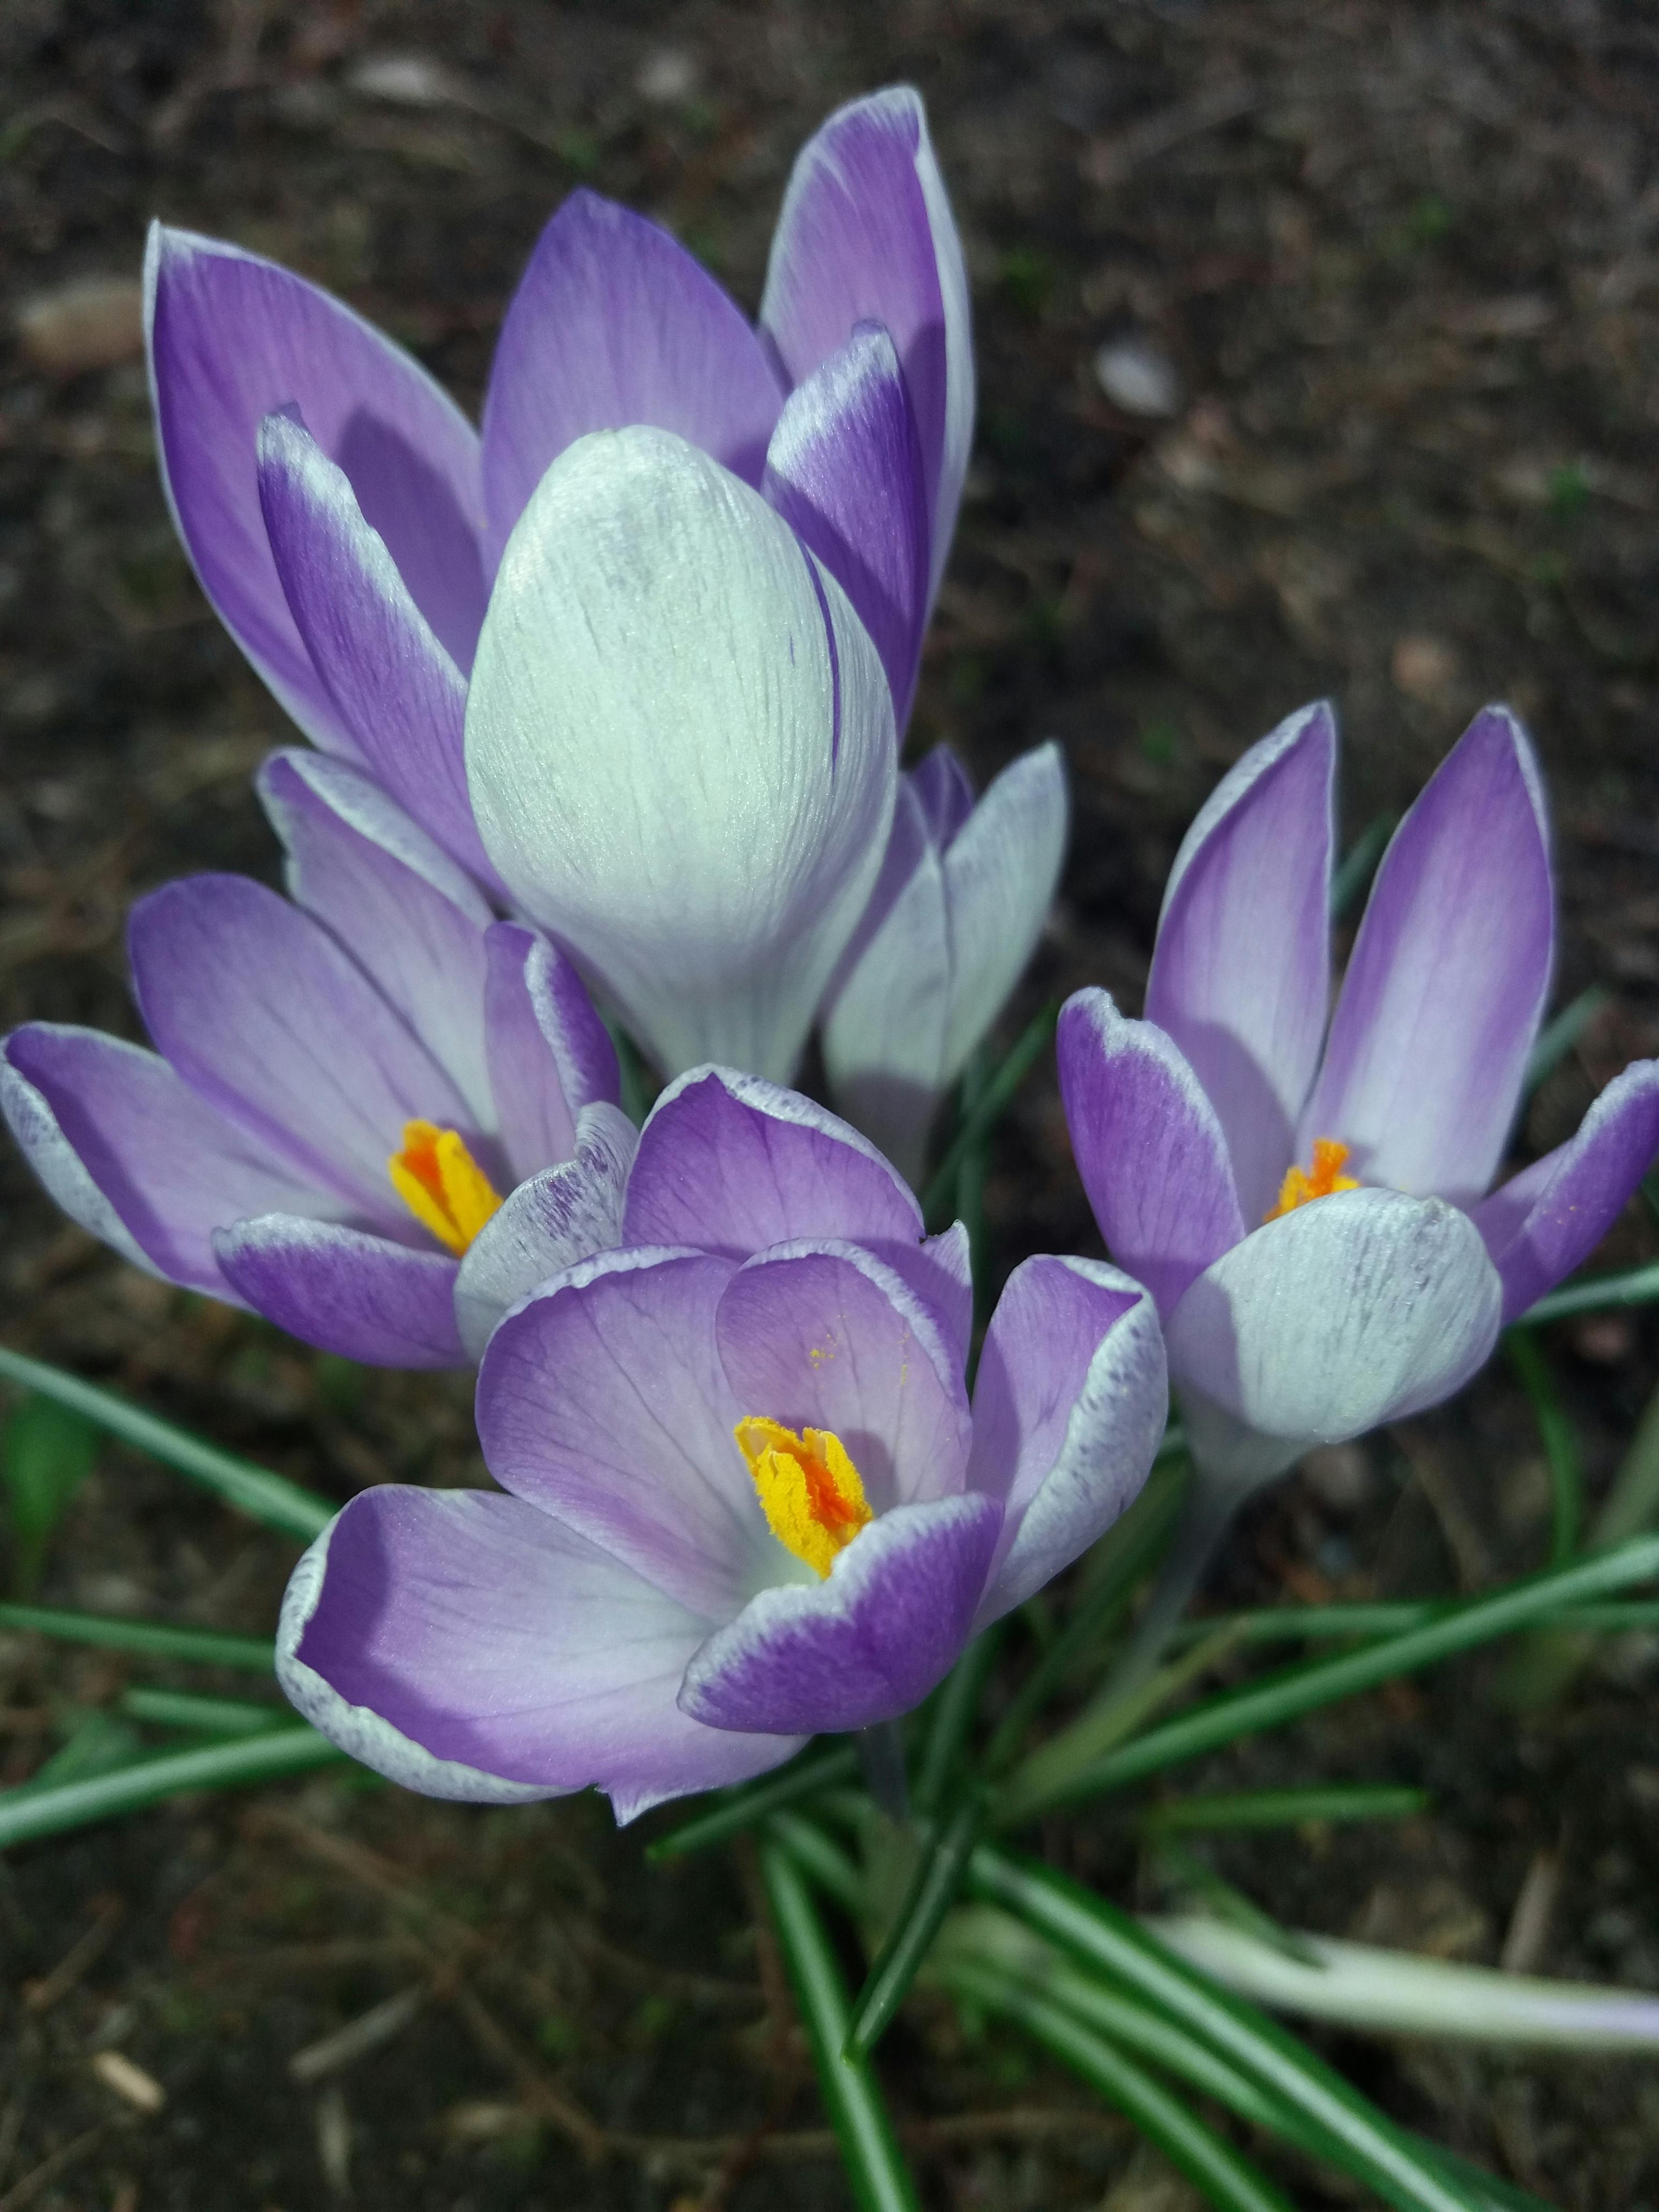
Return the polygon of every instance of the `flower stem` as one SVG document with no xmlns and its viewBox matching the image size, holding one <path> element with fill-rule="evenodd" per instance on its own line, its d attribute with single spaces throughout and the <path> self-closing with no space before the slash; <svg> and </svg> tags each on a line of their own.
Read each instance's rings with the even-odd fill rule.
<svg viewBox="0 0 1659 2212">
<path fill-rule="evenodd" d="M 867 1788 L 878 1808 L 896 1823 L 906 1822 L 908 1813 L 908 1797 L 903 1739 L 898 1723 L 891 1720 L 869 1726 L 858 1733 L 856 1740 Z"/>
</svg>

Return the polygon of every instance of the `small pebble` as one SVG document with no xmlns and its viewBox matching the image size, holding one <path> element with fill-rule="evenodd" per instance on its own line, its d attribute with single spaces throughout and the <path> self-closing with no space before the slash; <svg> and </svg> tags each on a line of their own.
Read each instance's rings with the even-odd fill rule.
<svg viewBox="0 0 1659 2212">
<path fill-rule="evenodd" d="M 1395 687 L 1407 696 L 1428 705 L 1442 705 L 1455 686 L 1460 672 L 1456 650 L 1443 640 L 1424 635 L 1405 635 L 1397 641 L 1391 657 L 1390 671 Z"/>
<path fill-rule="evenodd" d="M 447 71 L 434 58 L 417 53 L 388 53 L 365 58 L 350 73 L 349 82 L 354 92 L 393 105 L 417 109 L 433 109 L 447 104 L 454 96 L 454 88 Z"/>
<path fill-rule="evenodd" d="M 1179 410 L 1182 392 L 1176 372 L 1168 358 L 1141 338 L 1127 337 L 1105 342 L 1094 356 L 1094 373 L 1103 392 L 1114 404 L 1126 412 L 1142 417 L 1169 418 Z"/>
<path fill-rule="evenodd" d="M 156 2080 L 119 2051 L 107 2050 L 98 2052 L 92 2060 L 92 2070 L 106 2087 L 138 2111 L 150 2116 L 161 2111 L 166 2101 L 165 2091 Z"/>
<path fill-rule="evenodd" d="M 82 277 L 25 300 L 16 310 L 15 324 L 22 351 L 33 366 L 53 376 L 68 378 L 92 369 L 109 368 L 142 355 L 143 345 L 142 284 L 130 276 Z"/>
<path fill-rule="evenodd" d="M 689 99 L 697 88 L 698 71 L 695 58 L 683 49 L 662 46 L 647 55 L 635 74 L 635 87 L 639 96 L 653 106 L 676 106 Z"/>
</svg>

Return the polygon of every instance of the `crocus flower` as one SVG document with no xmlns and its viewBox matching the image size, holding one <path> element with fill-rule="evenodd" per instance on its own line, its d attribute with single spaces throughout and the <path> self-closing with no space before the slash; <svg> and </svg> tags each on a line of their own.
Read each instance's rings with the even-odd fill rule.
<svg viewBox="0 0 1659 2212">
<path fill-rule="evenodd" d="M 1109 1250 L 1153 1295 L 1164 1325 L 1170 1368 L 1200 1468 L 1222 1502 L 1286 1468 L 1310 1444 L 1342 1439 L 1434 1404 L 1461 1387 L 1489 1356 L 1497 1334 L 1588 1255 L 1626 1202 L 1659 1146 L 1659 1062 L 1632 1064 L 1600 1096 L 1575 1137 L 1487 1195 L 1513 1126 L 1549 985 L 1554 927 L 1544 794 L 1528 739 L 1508 711 L 1489 708 L 1474 720 L 1403 820 L 1382 860 L 1328 1027 L 1334 722 L 1319 705 L 1292 717 L 1245 755 L 1206 803 L 1179 851 L 1164 900 L 1142 1021 L 1124 1019 L 1103 990 L 1079 992 L 1061 1013 L 1060 1083 L 1079 1168 Z"/>
<path fill-rule="evenodd" d="M 822 1027 L 825 1065 L 836 1100 L 913 1181 L 918 1176 L 935 1107 L 996 1018 L 1033 951 L 1054 890 L 1066 842 L 1066 795 L 1060 750 L 1051 743 L 1024 756 L 997 777 L 977 805 L 965 771 L 948 745 L 938 747 L 902 782 L 883 871 L 831 989 Z"/>
<path fill-rule="evenodd" d="M 150 1273 L 255 1310 L 316 1346 L 365 1361 L 410 1368 L 463 1364 L 468 1352 L 457 1310 L 469 1288 L 485 1297 L 506 1256 L 492 1224 L 502 1194 L 534 1171 L 554 1169 L 544 1205 L 551 1224 L 562 1194 L 569 1258 L 615 1238 L 634 1131 L 618 1109 L 615 1052 L 576 973 L 534 930 L 493 918 L 476 884 L 367 778 L 335 760 L 297 751 L 274 756 L 260 775 L 261 796 L 287 850 L 289 901 L 250 878 L 212 874 L 173 883 L 137 903 L 130 921 L 130 953 L 137 999 L 159 1053 L 84 1028 L 34 1023 L 12 1032 L 0 1049 L 0 1106 L 36 1173 L 70 1217 Z"/>
<path fill-rule="evenodd" d="M 898 87 L 854 103 L 828 121 L 798 158 L 775 240 L 758 331 L 690 254 L 654 222 L 582 191 L 570 197 L 543 232 L 507 311 L 485 397 L 481 436 L 413 359 L 337 300 L 286 270 L 228 244 L 156 226 L 146 257 L 147 334 L 162 474 L 179 532 L 209 598 L 263 678 L 315 744 L 370 770 L 451 854 L 492 890 L 499 889 L 471 818 L 462 758 L 463 705 L 484 610 L 501 554 L 548 465 L 586 433 L 644 423 L 672 432 L 707 453 L 782 513 L 845 590 L 884 657 L 901 726 L 915 678 L 922 628 L 953 529 L 972 432 L 973 376 L 963 258 L 917 94 Z"/>
<path fill-rule="evenodd" d="M 970 1314 L 961 1232 L 924 1244 L 919 1208 L 903 1182 L 865 1139 L 804 1097 L 724 1071 L 702 1070 L 673 1086 L 642 1135 L 624 1206 L 629 1244 L 567 1268 L 509 1313 L 491 1338 L 478 1378 L 478 1432 L 501 1493 L 383 1486 L 354 1498 L 312 1547 L 291 1579 L 278 1635 L 279 1674 L 289 1698 L 334 1741 L 392 1778 L 431 1795 L 498 1802 L 599 1786 L 624 1821 L 665 1797 L 745 1778 L 785 1759 L 813 1732 L 858 1729 L 902 1715 L 942 1677 L 974 1631 L 1026 1598 L 1108 1526 L 1140 1487 L 1164 1425 L 1165 1367 L 1151 1300 L 1115 1268 L 1042 1256 L 1015 1271 L 988 1328 L 971 1413 L 963 1379 Z"/>
<path fill-rule="evenodd" d="M 781 1079 L 792 1073 L 825 984 L 867 901 L 890 828 L 896 780 L 890 699 L 877 654 L 842 590 L 779 515 L 736 476 L 671 433 L 641 428 L 590 434 L 546 471 L 507 544 L 479 644 L 466 714 L 466 764 L 476 817 L 488 853 L 520 908 L 568 947 L 666 1074 L 713 1059 Z"/>
</svg>

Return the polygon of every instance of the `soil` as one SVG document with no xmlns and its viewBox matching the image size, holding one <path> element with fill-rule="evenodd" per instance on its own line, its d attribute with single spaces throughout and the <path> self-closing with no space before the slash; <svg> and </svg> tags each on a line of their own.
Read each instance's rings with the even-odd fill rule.
<svg viewBox="0 0 1659 2212">
<path fill-rule="evenodd" d="M 957 745 L 981 782 L 1030 744 L 1065 740 L 1076 830 L 1060 909 L 1006 1032 L 1052 993 L 1096 981 L 1138 1004 L 1164 875 L 1190 815 L 1242 747 L 1314 695 L 1340 703 L 1348 835 L 1401 808 L 1483 699 L 1507 697 L 1534 730 L 1554 793 L 1561 913 L 1559 1000 L 1597 982 L 1608 1002 L 1528 1112 L 1517 1156 L 1555 1143 L 1626 1059 L 1659 1049 L 1659 15 L 1610 0 L 890 0 L 876 6 L 272 4 L 274 0 L 7 0 L 0 39 L 0 1018 L 86 1021 L 132 1036 L 121 919 L 135 894 L 186 869 L 276 870 L 248 775 L 291 732 L 198 596 L 155 475 L 133 284 L 151 215 L 268 252 L 345 295 L 475 407 L 514 276 L 551 207 L 586 183 L 668 222 L 752 309 L 793 152 L 840 100 L 902 77 L 921 87 L 969 248 L 981 382 L 979 443 L 912 733 Z M 651 1871 L 594 1800 L 485 1814 L 329 1777 L 234 1798 L 199 1798 L 14 1854 L 0 1869 L 0 2212 L 276 2212 L 337 2202 L 412 2212 L 847 2205 L 744 1854 Z M 1171 1778 L 1170 1790 L 1329 1778 L 1422 1783 L 1433 1808 L 1410 1821 L 1213 1843 L 1201 1856 L 1283 1921 L 1450 1955 L 1658 1990 L 1659 1638 L 1612 1640 L 1553 1706 L 1516 1711 L 1501 1656 L 1449 1668 Z M 373 1481 L 482 1481 L 465 1378 L 379 1375 L 313 1356 L 255 1322 L 143 1279 L 64 1223 L 5 1155 L 4 1340 L 106 1382 L 339 1498 Z M 1448 1592 L 1525 1571 L 1548 1553 L 1550 1504 L 1537 1431 L 1501 1367 L 1447 1410 L 1311 1464 L 1251 1510 L 1203 1601 Z M 1188 2201 L 1121 2125 L 1024 2046 L 919 2000 L 884 2049 L 882 2069 L 931 2207 L 1152 2209 Z M 1572 2212 L 1659 2206 L 1659 2075 L 1638 2062 L 1519 2058 L 1316 2037 L 1390 2111 Z M 294 1552 L 133 1455 L 108 1449 L 57 1537 L 45 1600 L 266 1633 Z M 987 1198 L 996 1257 L 1097 1248 L 1045 1068 L 1004 1126 Z M 168 1670 L 12 1634 L 0 1639 L 0 1783 L 23 1779 L 76 1717 Z M 1559 1328 L 1547 1340 L 1596 1498 L 1659 1375 L 1656 1325 L 1641 1314 Z M 1107 1810 L 1050 1823 L 1038 1840 L 1055 1860 L 1142 1904 L 1164 1893 L 1131 1818 Z M 1352 2202 L 1328 2179 L 1256 2144 L 1298 2206 Z M 1659 1238 L 1633 1208 L 1602 1260 L 1651 1257 Z M 354 2059 L 303 2054 L 369 2014 Z M 1554 1875 L 1553 1909 L 1516 1928 L 1516 1901 Z M 1022 1630 L 994 1697 L 1030 1659 Z"/>
</svg>

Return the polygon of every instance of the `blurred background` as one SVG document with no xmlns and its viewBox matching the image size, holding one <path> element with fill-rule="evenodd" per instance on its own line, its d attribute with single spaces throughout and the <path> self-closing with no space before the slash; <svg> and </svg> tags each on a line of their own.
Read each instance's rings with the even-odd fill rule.
<svg viewBox="0 0 1659 2212">
<path fill-rule="evenodd" d="M 914 750 L 948 738 L 982 783 L 1017 751 L 1060 736 L 1074 778 L 1074 842 L 1054 921 L 1006 1034 L 1049 993 L 1097 981 L 1138 1006 L 1164 878 L 1186 822 L 1239 750 L 1314 695 L 1340 706 L 1347 839 L 1402 807 L 1483 700 L 1508 698 L 1535 732 L 1554 795 L 1563 922 L 1558 1004 L 1598 983 L 1607 1002 L 1530 1107 L 1521 1156 L 1558 1142 L 1619 1066 L 1659 1048 L 1659 15 L 1607 0 L 882 0 L 882 5 L 3 0 L 0 49 L 0 1018 L 85 1021 L 133 1036 L 121 927 L 136 894 L 189 869 L 276 870 L 249 775 L 292 732 L 206 608 L 173 535 L 155 474 L 142 356 L 138 266 L 150 216 L 234 240 L 328 285 L 398 337 L 473 410 L 515 275 L 551 208 L 581 183 L 668 224 L 752 312 L 793 152 L 836 103 L 900 77 L 921 88 L 969 258 L 981 382 L 978 446 L 911 732 Z M 0 2209 L 628 2208 L 684 2212 L 848 2203 L 744 1854 L 648 1872 L 601 1802 L 479 1814 L 332 1778 L 239 1798 L 190 1800 L 0 1863 Z M 1427 1784 L 1434 1813 L 1396 1826 L 1216 1842 L 1212 1863 L 1285 1921 L 1462 1959 L 1658 1988 L 1659 1638 L 1612 1639 L 1558 1702 L 1518 1708 L 1501 1658 L 1431 1676 L 1209 1763 L 1202 1787 L 1265 1786 L 1316 1775 Z M 465 1376 L 387 1376 L 313 1355 L 261 1324 L 143 1278 L 63 1222 L 9 1150 L 0 1158 L 3 1340 L 106 1382 L 337 1498 L 379 1480 L 481 1481 Z M 1208 1601 L 1455 1593 L 1539 1565 L 1549 1548 L 1550 1488 L 1525 1401 L 1499 1370 L 1449 1409 L 1314 1460 L 1246 1516 Z M 894 2107 L 934 2205 L 1177 2212 L 1193 2200 L 1103 2110 L 1019 2046 L 921 1996 L 882 2053 Z M 1334 2057 L 1399 2115 L 1573 2212 L 1659 2205 L 1659 2075 L 1633 2062 L 1522 2062 L 1327 2039 Z M 267 1635 L 294 1552 L 134 1455 L 106 1446 L 39 1562 L 14 1542 L 4 1569 L 46 1601 Z M 1000 1267 L 1034 1249 L 1097 1250 L 1047 1066 L 1006 1123 L 987 1200 Z M 15 1784 L 154 1666 L 0 1634 L 0 1784 Z M 1659 1375 L 1653 1322 L 1617 1316 L 1559 1328 L 1550 1340 L 1595 1498 Z M 1133 1904 L 1160 1898 L 1132 1824 L 1099 1812 L 1045 1830 L 1048 1855 Z M 1633 1210 L 1603 1260 L 1651 1257 L 1655 1233 Z M 1281 2166 L 1297 2203 L 1336 2202 Z"/>
</svg>

